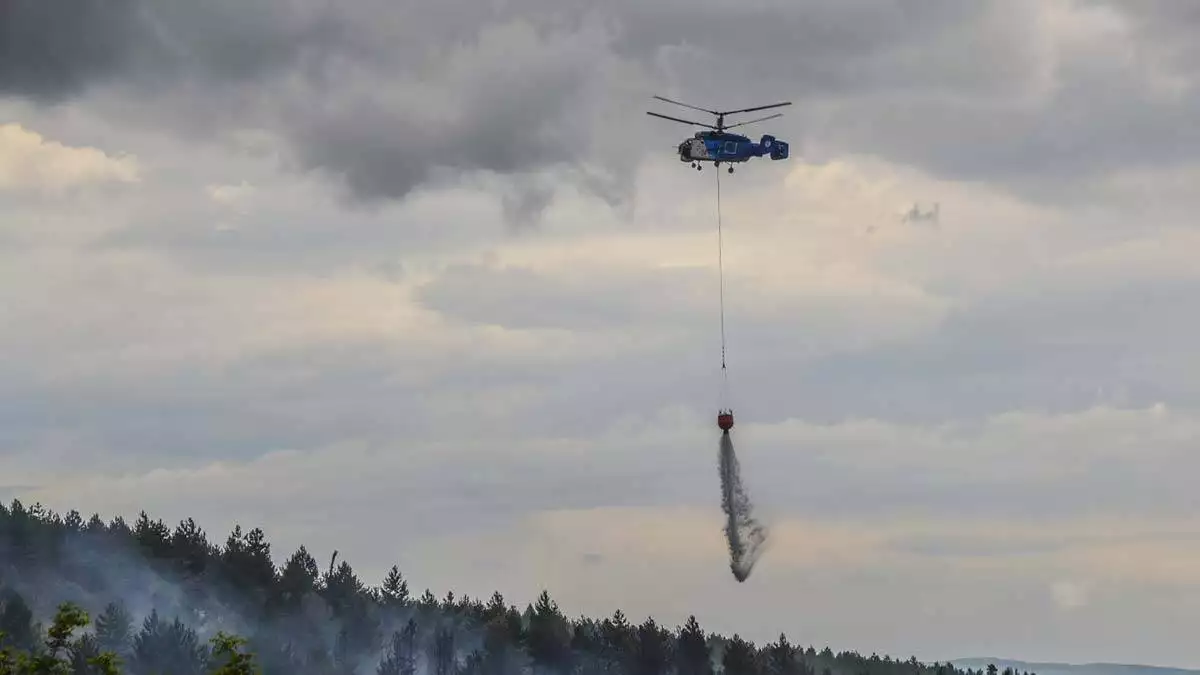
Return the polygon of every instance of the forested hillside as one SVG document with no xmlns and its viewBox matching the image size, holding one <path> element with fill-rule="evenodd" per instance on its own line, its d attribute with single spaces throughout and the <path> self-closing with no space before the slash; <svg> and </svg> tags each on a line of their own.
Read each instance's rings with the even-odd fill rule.
<svg viewBox="0 0 1200 675">
<path fill-rule="evenodd" d="M 63 516 L 37 505 L 27 507 L 15 500 L 0 511 L 0 648 L 34 654 L 45 645 L 66 642 L 48 624 L 63 602 L 73 603 L 90 615 L 81 637 L 62 650 L 73 674 L 110 672 L 88 661 L 104 651 L 119 657 L 121 672 L 136 675 L 198 675 L 215 672 L 234 657 L 229 640 L 213 640 L 224 634 L 244 637 L 257 665 L 268 675 L 552 675 L 898 675 L 977 675 L 953 666 L 801 647 L 782 635 L 773 643 L 759 646 L 739 637 L 707 634 L 693 617 L 674 630 L 649 618 L 636 624 L 619 612 L 608 618 L 567 618 L 545 591 L 523 610 L 496 593 L 487 599 L 459 597 L 449 590 L 440 599 L 427 589 L 417 597 L 396 567 L 376 586 L 359 579 L 349 562 L 333 556 L 325 568 L 302 546 L 277 567 L 262 529 L 235 529 L 219 546 L 190 518 L 172 528 L 144 513 L 131 525 L 118 517 L 106 523 L 96 514 L 86 521 L 74 510 Z"/>
</svg>

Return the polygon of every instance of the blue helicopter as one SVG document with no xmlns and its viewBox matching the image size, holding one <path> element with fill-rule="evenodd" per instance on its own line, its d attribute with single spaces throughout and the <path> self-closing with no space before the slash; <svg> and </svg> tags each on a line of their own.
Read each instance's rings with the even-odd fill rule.
<svg viewBox="0 0 1200 675">
<path fill-rule="evenodd" d="M 765 133 L 757 143 L 746 136 L 726 132 L 727 129 L 780 117 L 781 113 L 726 126 L 724 122 L 725 116 L 791 105 L 790 101 L 732 111 L 713 111 L 655 95 L 653 98 L 677 105 L 708 113 L 717 116 L 717 124 L 713 125 L 682 119 L 648 111 L 648 115 L 691 125 L 706 127 L 713 131 L 699 131 L 678 145 L 677 150 L 681 161 L 691 162 L 691 167 L 701 171 L 701 162 L 712 162 L 716 168 L 723 162 L 729 164 L 728 173 L 735 172 L 732 164 L 745 162 L 754 157 L 768 156 L 773 160 L 782 160 L 789 157 L 789 144 Z"/>
</svg>

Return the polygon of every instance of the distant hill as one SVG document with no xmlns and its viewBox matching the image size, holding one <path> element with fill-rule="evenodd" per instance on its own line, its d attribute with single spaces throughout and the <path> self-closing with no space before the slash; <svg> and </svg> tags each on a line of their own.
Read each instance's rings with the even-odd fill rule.
<svg viewBox="0 0 1200 675">
<path fill-rule="evenodd" d="M 1020 673 L 1026 671 L 1040 675 L 1200 675 L 1200 670 L 1137 665 L 1101 663 L 1079 664 L 1026 662 L 1017 660 L 993 658 L 967 658 L 950 661 L 955 667 L 965 669 L 986 669 L 988 664 L 994 664 L 1001 672 L 1006 668 L 1012 668 Z"/>
</svg>

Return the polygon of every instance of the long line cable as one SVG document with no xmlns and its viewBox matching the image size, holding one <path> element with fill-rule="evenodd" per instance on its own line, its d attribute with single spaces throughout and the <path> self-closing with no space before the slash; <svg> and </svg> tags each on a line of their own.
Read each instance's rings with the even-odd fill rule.
<svg viewBox="0 0 1200 675">
<path fill-rule="evenodd" d="M 726 364 L 726 342 L 725 319 L 723 260 L 723 248 L 721 214 L 720 175 L 719 167 L 714 166 L 716 177 L 716 192 L 718 247 L 718 260 L 720 287 L 720 319 L 721 341 L 721 366 L 726 389 L 728 389 L 728 376 Z"/>
</svg>

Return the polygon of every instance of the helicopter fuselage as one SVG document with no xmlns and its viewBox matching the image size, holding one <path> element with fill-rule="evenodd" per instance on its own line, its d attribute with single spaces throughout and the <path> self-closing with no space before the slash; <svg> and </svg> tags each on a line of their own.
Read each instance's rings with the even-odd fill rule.
<svg viewBox="0 0 1200 675">
<path fill-rule="evenodd" d="M 777 139 L 770 135 L 763 135 L 758 143 L 743 135 L 711 131 L 699 131 L 691 138 L 685 140 L 678 145 L 680 161 L 690 162 L 735 163 L 745 162 L 757 157 L 769 156 L 773 160 L 786 159 L 789 155 L 788 143 Z"/>
</svg>

